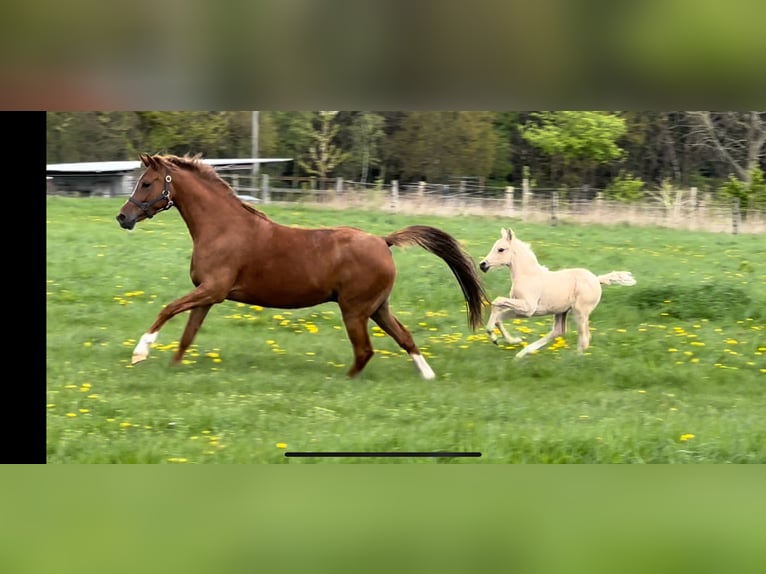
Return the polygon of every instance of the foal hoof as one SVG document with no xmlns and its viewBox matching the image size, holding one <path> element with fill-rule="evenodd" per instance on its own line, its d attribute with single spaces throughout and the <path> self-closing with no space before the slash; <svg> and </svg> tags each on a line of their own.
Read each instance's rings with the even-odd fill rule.
<svg viewBox="0 0 766 574">
<path fill-rule="evenodd" d="M 137 354 L 133 354 L 131 361 L 131 364 L 135 364 L 144 361 L 147 357 L 148 355 Z"/>
</svg>

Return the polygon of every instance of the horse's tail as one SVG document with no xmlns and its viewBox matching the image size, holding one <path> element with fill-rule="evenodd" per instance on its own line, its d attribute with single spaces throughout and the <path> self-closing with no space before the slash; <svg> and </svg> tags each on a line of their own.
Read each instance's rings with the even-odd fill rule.
<svg viewBox="0 0 766 574">
<path fill-rule="evenodd" d="M 625 271 L 613 271 L 613 272 L 597 276 L 600 284 L 615 285 L 632 286 L 636 284 L 636 281 L 631 272 Z"/>
<path fill-rule="evenodd" d="M 444 260 L 457 279 L 463 293 L 467 306 L 468 320 L 471 328 L 476 330 L 482 323 L 482 309 L 487 298 L 473 260 L 461 246 L 455 238 L 443 231 L 433 227 L 421 225 L 415 225 L 401 229 L 383 238 L 389 246 L 403 246 L 411 244 L 416 244 Z"/>
</svg>

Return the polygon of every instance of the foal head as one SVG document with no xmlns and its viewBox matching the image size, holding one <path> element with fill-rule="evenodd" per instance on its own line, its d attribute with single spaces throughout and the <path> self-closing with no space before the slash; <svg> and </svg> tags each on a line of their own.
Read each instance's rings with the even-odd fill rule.
<svg viewBox="0 0 766 574">
<path fill-rule="evenodd" d="M 116 217 L 121 227 L 131 230 L 140 220 L 151 218 L 157 213 L 171 208 L 173 204 L 170 193 L 172 179 L 169 166 L 160 157 L 141 154 L 140 158 L 146 169 L 137 182 L 133 192 L 121 209 Z"/>
<path fill-rule="evenodd" d="M 510 228 L 501 228 L 501 237 L 495 243 L 485 258 L 479 264 L 480 269 L 485 272 L 497 267 L 506 266 L 512 268 L 514 264 L 522 261 L 537 264 L 537 259 L 530 247 L 519 239 Z"/>
</svg>

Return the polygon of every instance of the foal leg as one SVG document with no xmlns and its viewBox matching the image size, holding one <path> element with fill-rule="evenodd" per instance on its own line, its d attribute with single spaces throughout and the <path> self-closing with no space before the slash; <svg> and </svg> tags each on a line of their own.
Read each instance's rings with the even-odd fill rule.
<svg viewBox="0 0 766 574">
<path fill-rule="evenodd" d="M 496 338 L 493 332 L 495 324 L 499 328 L 504 337 L 509 344 L 517 344 L 523 340 L 519 337 L 513 337 L 506 331 L 502 322 L 503 318 L 510 317 L 528 317 L 532 316 L 535 310 L 536 306 L 535 302 L 522 299 L 517 299 L 506 297 L 496 297 L 491 304 L 492 312 L 487 327 L 488 332 L 492 341 L 496 343 Z"/>
<path fill-rule="evenodd" d="M 518 353 L 514 358 L 519 359 L 527 354 L 533 352 L 546 345 L 557 337 L 564 335 L 566 330 L 566 319 L 568 311 L 566 311 L 555 315 L 553 328 L 549 333 L 537 341 L 527 346 Z"/>
<path fill-rule="evenodd" d="M 574 315 L 578 330 L 578 353 L 582 354 L 589 346 L 590 341 L 589 318 L 589 314 L 575 310 Z"/>
<path fill-rule="evenodd" d="M 506 318 L 516 316 L 511 310 L 493 304 L 491 308 L 491 313 L 486 326 L 486 330 L 492 342 L 498 345 L 498 339 L 494 332 L 494 328 L 497 327 L 500 331 L 504 339 L 510 344 L 517 344 L 523 340 L 519 337 L 511 337 L 505 328 L 503 321 Z"/>
<path fill-rule="evenodd" d="M 411 357 L 415 365 L 424 379 L 430 380 L 435 378 L 435 374 L 428 364 L 416 345 L 411 334 L 390 311 L 387 301 L 373 313 L 372 318 L 380 327 L 383 331 L 393 338 L 401 348 L 405 350 Z"/>
<path fill-rule="evenodd" d="M 226 294 L 221 294 L 221 290 L 213 291 L 201 285 L 192 292 L 172 302 L 162 309 L 148 331 L 142 336 L 134 349 L 131 362 L 135 364 L 146 359 L 149 353 L 151 344 L 156 341 L 158 333 L 165 323 L 178 314 L 188 310 L 202 307 L 206 308 L 204 312 L 198 311 L 190 316 L 183 338 L 186 342 L 186 346 L 182 344 L 174 356 L 173 362 L 177 363 L 185 350 L 191 343 L 207 313 L 211 306 L 224 300 Z"/>
</svg>

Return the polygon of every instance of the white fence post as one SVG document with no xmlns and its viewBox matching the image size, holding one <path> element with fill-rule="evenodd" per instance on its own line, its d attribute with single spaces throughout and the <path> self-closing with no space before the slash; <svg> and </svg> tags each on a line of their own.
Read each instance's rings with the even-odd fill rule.
<svg viewBox="0 0 766 574">
<path fill-rule="evenodd" d="M 505 190 L 505 208 L 507 215 L 512 217 L 514 214 L 514 186 L 507 186 Z"/>
<path fill-rule="evenodd" d="M 262 201 L 266 204 L 270 203 L 269 174 L 262 174 Z"/>
<path fill-rule="evenodd" d="M 522 213 L 526 213 L 526 212 L 531 194 L 529 185 L 529 181 L 526 177 L 522 181 Z"/>
<path fill-rule="evenodd" d="M 394 212 L 398 211 L 399 192 L 398 185 L 398 180 L 392 180 L 391 185 L 391 200 L 390 209 Z"/>
<path fill-rule="evenodd" d="M 333 195 L 330 200 L 332 200 L 338 197 L 342 196 L 344 181 L 342 177 L 337 177 L 336 180 L 335 190 Z"/>
<path fill-rule="evenodd" d="M 551 225 L 555 227 L 558 223 L 558 214 L 559 194 L 557 190 L 554 190 L 552 194 L 551 203 Z"/>
<path fill-rule="evenodd" d="M 422 200 L 424 197 L 426 182 L 422 180 L 418 182 L 418 190 L 417 195 L 418 193 L 418 199 Z"/>
<path fill-rule="evenodd" d="M 690 208 L 693 221 L 696 227 L 698 219 L 699 212 L 698 197 L 698 191 L 697 187 L 690 187 Z"/>
</svg>

